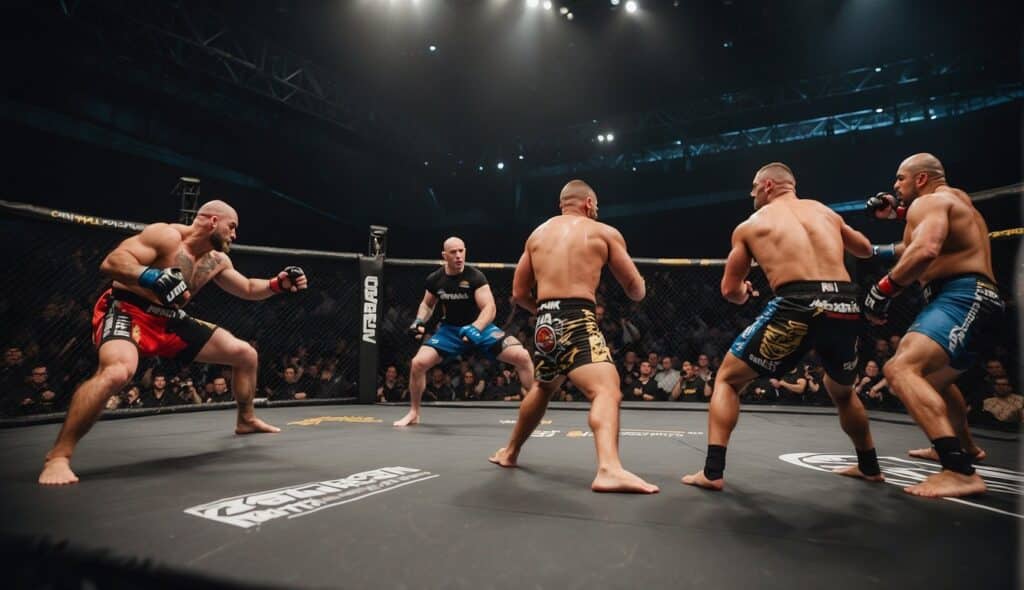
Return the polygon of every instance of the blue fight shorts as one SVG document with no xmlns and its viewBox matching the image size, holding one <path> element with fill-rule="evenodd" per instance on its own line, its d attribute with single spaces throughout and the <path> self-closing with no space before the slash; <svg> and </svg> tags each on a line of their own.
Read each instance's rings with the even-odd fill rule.
<svg viewBox="0 0 1024 590">
<path fill-rule="evenodd" d="M 439 323 L 433 335 L 423 344 L 437 350 L 445 358 L 460 355 L 475 349 L 486 353 L 489 358 L 494 359 L 500 354 L 502 342 L 506 335 L 502 330 L 492 323 L 487 325 L 481 332 L 483 337 L 480 343 L 465 342 L 457 335 L 461 327 L 444 323 Z"/>
<path fill-rule="evenodd" d="M 963 274 L 928 282 L 923 291 L 927 304 L 907 331 L 921 333 L 939 344 L 948 353 L 951 368 L 962 371 L 971 367 L 993 342 L 992 333 L 1002 318 L 1004 307 L 996 285 L 987 276 L 976 274 Z"/>
</svg>

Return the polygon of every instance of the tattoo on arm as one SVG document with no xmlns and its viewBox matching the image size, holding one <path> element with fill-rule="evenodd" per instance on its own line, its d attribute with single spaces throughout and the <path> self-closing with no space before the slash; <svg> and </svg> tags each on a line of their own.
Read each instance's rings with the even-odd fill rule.
<svg viewBox="0 0 1024 590">
<path fill-rule="evenodd" d="M 176 256 L 176 261 L 191 290 L 194 289 L 195 283 L 193 278 L 194 268 L 193 262 L 189 256 L 185 253 L 184 249 L 180 249 Z"/>
</svg>

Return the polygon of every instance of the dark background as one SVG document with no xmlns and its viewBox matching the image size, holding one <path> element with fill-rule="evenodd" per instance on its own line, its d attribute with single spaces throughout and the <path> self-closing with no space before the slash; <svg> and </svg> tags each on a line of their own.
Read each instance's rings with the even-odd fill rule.
<svg viewBox="0 0 1024 590">
<path fill-rule="evenodd" d="M 1021 88 L 1020 6 L 1014 3 L 841 1 L 703 2 L 642 1 L 633 16 L 603 0 L 555 3 L 555 10 L 530 9 L 520 0 L 170 3 L 150 2 L 35 2 L 10 5 L 3 25 L 6 62 L 0 135 L 5 146 L 4 187 L 0 198 L 142 221 L 175 219 L 179 203 L 169 192 L 180 175 L 200 177 L 203 199 L 223 197 L 241 212 L 240 243 L 363 251 L 369 223 L 389 225 L 392 256 L 432 257 L 449 233 L 466 237 L 471 259 L 515 260 L 531 228 L 554 212 L 559 188 L 578 175 L 596 188 L 606 220 L 621 228 L 635 256 L 723 257 L 732 227 L 750 213 L 748 189 L 753 172 L 766 161 L 783 160 L 796 170 L 799 194 L 836 204 L 887 189 L 902 157 L 929 150 L 944 160 L 951 183 L 973 192 L 1020 181 L 1021 98 L 928 121 L 648 163 L 643 155 L 677 137 L 692 138 L 912 101 L 955 95 L 988 96 Z M 332 121 L 240 87 L 188 63 L 176 63 L 152 43 L 154 28 L 181 30 L 181 13 L 200 15 L 232 35 L 246 35 L 316 64 L 342 88 L 346 115 Z M 870 91 L 782 100 L 802 82 L 902 60 L 920 60 L 936 71 L 951 64 L 965 73 Z M 993 230 L 1020 225 L 1019 204 L 1012 198 L 981 206 Z M 761 96 L 762 104 L 741 108 L 725 105 L 700 118 L 688 106 L 721 99 L 724 92 Z M 851 217 L 875 239 L 893 238 L 892 229 Z M 669 126 L 635 123 L 668 112 L 674 113 Z M 616 143 L 601 145 L 592 138 L 604 131 L 616 131 Z M 574 11 L 572 22 L 556 13 L 562 5 Z"/>
</svg>

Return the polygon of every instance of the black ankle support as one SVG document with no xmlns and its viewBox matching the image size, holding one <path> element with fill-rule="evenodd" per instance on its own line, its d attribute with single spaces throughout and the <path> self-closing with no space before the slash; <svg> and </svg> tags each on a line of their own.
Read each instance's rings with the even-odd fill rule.
<svg viewBox="0 0 1024 590">
<path fill-rule="evenodd" d="M 973 475 L 975 471 L 972 465 L 972 457 L 962 449 L 959 440 L 954 437 L 941 437 L 931 441 L 938 455 L 943 468 L 965 475 Z"/>
<path fill-rule="evenodd" d="M 856 450 L 858 463 L 858 467 L 862 474 L 866 476 L 875 476 L 881 473 L 876 451 L 873 447 L 867 450 Z"/>
<path fill-rule="evenodd" d="M 709 480 L 717 480 L 723 477 L 725 465 L 726 447 L 719 445 L 708 445 L 708 448 L 704 472 L 705 477 Z"/>
</svg>

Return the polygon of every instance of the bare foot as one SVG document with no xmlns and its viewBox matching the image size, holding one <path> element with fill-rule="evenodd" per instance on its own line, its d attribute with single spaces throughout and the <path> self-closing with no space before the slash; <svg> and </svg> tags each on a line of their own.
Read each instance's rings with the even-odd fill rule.
<svg viewBox="0 0 1024 590">
<path fill-rule="evenodd" d="M 908 451 L 908 455 L 915 458 L 919 458 L 938 462 L 939 458 L 936 450 L 932 447 L 926 447 L 928 448 L 913 449 Z M 974 449 L 969 451 L 973 456 L 973 462 L 981 462 L 987 457 L 987 453 L 980 447 L 975 447 Z"/>
<path fill-rule="evenodd" d="M 263 421 L 257 418 L 253 418 L 247 421 L 238 420 L 236 427 L 235 433 L 239 435 L 258 433 L 276 433 L 280 432 L 280 428 L 270 425 Z"/>
<path fill-rule="evenodd" d="M 599 468 L 597 475 L 591 484 L 591 489 L 596 492 L 611 492 L 651 494 L 659 492 L 658 486 L 648 483 L 637 476 L 621 468 L 613 470 Z"/>
<path fill-rule="evenodd" d="M 393 423 L 393 426 L 397 427 L 401 427 L 411 425 L 416 425 L 420 423 L 419 414 L 420 413 L 410 410 L 403 418 Z"/>
<path fill-rule="evenodd" d="M 904 488 L 905 492 L 913 495 L 927 497 L 958 497 L 984 493 L 987 488 L 981 477 L 976 473 L 969 475 L 965 475 L 948 470 L 944 470 L 930 476 L 921 483 Z"/>
<path fill-rule="evenodd" d="M 885 480 L 882 474 L 867 476 L 861 471 L 857 465 L 853 465 L 848 467 L 833 470 L 833 473 L 849 477 L 859 478 L 873 482 L 884 482 Z"/>
<path fill-rule="evenodd" d="M 493 463 L 503 467 L 510 468 L 517 467 L 517 457 L 518 453 L 512 453 L 507 447 L 503 447 L 494 454 L 488 460 Z"/>
<path fill-rule="evenodd" d="M 44 467 L 38 479 L 38 483 L 44 485 L 62 485 L 78 483 L 79 479 L 73 472 L 70 467 L 69 459 L 64 457 L 50 459 L 45 462 Z"/>
<path fill-rule="evenodd" d="M 683 484 L 695 486 L 714 491 L 721 491 L 724 486 L 724 478 L 720 478 L 716 480 L 709 480 L 705 475 L 703 469 L 693 474 L 684 475 L 681 480 Z"/>
</svg>

